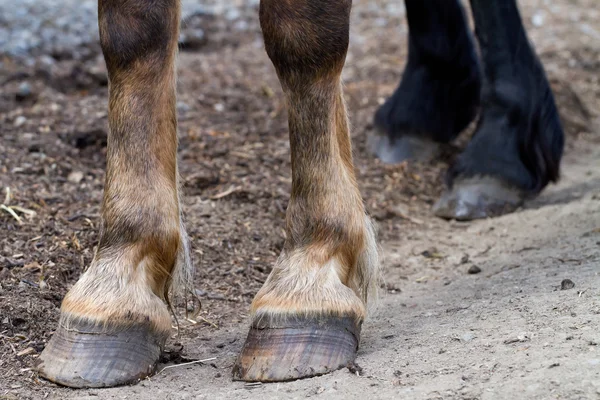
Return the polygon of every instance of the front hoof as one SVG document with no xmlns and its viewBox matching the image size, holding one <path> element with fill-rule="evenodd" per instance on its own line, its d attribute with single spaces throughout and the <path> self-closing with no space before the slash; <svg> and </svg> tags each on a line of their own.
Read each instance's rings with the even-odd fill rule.
<svg viewBox="0 0 600 400">
<path fill-rule="evenodd" d="M 387 134 L 374 134 L 369 139 L 369 145 L 371 152 L 377 156 L 382 162 L 389 164 L 395 164 L 400 163 L 406 160 L 419 161 L 428 161 L 434 159 L 440 152 L 440 144 L 424 136 L 410 135 L 403 135 L 392 140 Z"/>
<path fill-rule="evenodd" d="M 329 316 L 296 317 L 292 316 L 265 316 L 255 319 L 251 327 L 246 341 L 233 369 L 233 376 L 235 380 L 268 382 L 287 381 L 322 375 L 352 365 L 355 359 L 359 343 L 361 322 L 350 316 L 341 317 Z"/>
<path fill-rule="evenodd" d="M 515 211 L 519 207 L 523 204 L 524 198 L 523 192 L 502 182 L 496 178 L 488 177 L 483 178 L 473 178 L 464 180 L 456 181 L 450 190 L 445 191 L 434 206 L 433 211 L 436 216 L 447 219 L 463 220 L 464 221 L 498 216 Z"/>
<path fill-rule="evenodd" d="M 134 383 L 152 374 L 163 349 L 167 335 L 157 333 L 150 323 L 119 327 L 76 320 L 65 326 L 61 323 L 39 358 L 36 367 L 41 377 L 61 385 L 76 388 L 90 388 L 109 387 Z"/>
</svg>

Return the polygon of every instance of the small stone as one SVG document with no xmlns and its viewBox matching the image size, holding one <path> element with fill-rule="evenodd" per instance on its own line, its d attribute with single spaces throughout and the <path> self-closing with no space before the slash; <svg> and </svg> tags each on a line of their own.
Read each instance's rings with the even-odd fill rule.
<svg viewBox="0 0 600 400">
<path fill-rule="evenodd" d="M 183 113 L 188 112 L 191 108 L 189 105 L 184 102 L 180 101 L 178 101 L 176 105 L 177 109 L 178 112 Z"/>
<path fill-rule="evenodd" d="M 477 274 L 481 272 L 481 268 L 475 265 L 473 265 L 467 270 L 468 274 Z"/>
<path fill-rule="evenodd" d="M 461 340 L 464 342 L 468 342 L 472 341 L 475 337 L 476 336 L 472 333 L 468 332 L 461 336 Z"/>
<path fill-rule="evenodd" d="M 22 101 L 28 99 L 32 94 L 32 90 L 31 85 L 27 82 L 22 82 L 19 86 L 18 90 L 15 96 L 16 100 L 18 101 Z"/>
<path fill-rule="evenodd" d="M 14 126 L 17 127 L 19 127 L 23 125 L 27 120 L 24 116 L 19 116 L 15 119 L 14 123 Z"/>
<path fill-rule="evenodd" d="M 532 23 L 535 27 L 539 27 L 543 26 L 544 22 L 544 15 L 540 12 L 536 12 L 532 17 Z"/>
<path fill-rule="evenodd" d="M 565 279 L 561 281 L 560 289 L 563 290 L 567 290 L 571 289 L 575 287 L 575 283 L 571 280 L 569 279 Z"/>
<path fill-rule="evenodd" d="M 515 337 L 511 337 L 503 341 L 504 344 L 511 344 L 515 343 L 526 342 L 530 340 L 529 335 L 528 335 L 525 333 L 521 333 Z"/>
<path fill-rule="evenodd" d="M 83 172 L 79 171 L 73 171 L 68 175 L 67 180 L 70 182 L 75 183 L 79 183 L 83 180 L 84 176 Z"/>
<path fill-rule="evenodd" d="M 179 40 L 179 44 L 182 49 L 189 50 L 197 50 L 201 48 L 207 44 L 208 40 L 204 30 L 200 29 L 184 29 L 180 34 Z"/>
</svg>

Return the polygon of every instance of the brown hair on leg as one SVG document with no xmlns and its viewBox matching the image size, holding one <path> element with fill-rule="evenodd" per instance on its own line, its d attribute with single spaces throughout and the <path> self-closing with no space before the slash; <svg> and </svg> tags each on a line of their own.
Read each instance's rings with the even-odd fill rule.
<svg viewBox="0 0 600 400">
<path fill-rule="evenodd" d="M 287 100 L 292 166 L 292 190 L 287 212 L 286 241 L 281 255 L 267 281 L 256 296 L 252 305 L 254 321 L 244 348 L 233 371 L 236 378 L 247 380 L 286 380 L 325 373 L 343 366 L 354 359 L 362 321 L 365 317 L 368 292 L 376 287 L 378 263 L 374 232 L 366 215 L 354 174 L 350 136 L 340 77 L 347 51 L 351 0 L 261 0 L 260 17 L 267 52 L 277 72 Z"/>
<path fill-rule="evenodd" d="M 110 386 L 131 382 L 151 373 L 171 329 L 170 315 L 165 303 L 177 263 L 187 263 L 187 239 L 181 220 L 178 193 L 176 112 L 175 107 L 175 62 L 180 13 L 178 0 L 100 0 L 98 5 L 100 38 L 109 76 L 109 130 L 105 187 L 102 210 L 102 225 L 98 250 L 91 265 L 65 297 L 61 309 L 59 328 L 41 357 L 40 371 L 42 376 L 67 386 Z"/>
</svg>

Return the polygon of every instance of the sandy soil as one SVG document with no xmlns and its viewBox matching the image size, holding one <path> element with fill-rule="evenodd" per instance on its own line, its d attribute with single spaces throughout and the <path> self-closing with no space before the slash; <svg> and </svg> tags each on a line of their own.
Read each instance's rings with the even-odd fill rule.
<svg viewBox="0 0 600 400">
<path fill-rule="evenodd" d="M 91 259 L 96 244 L 106 145 L 106 78 L 96 43 L 79 43 L 87 49 L 84 57 L 32 53 L 26 60 L 5 56 L 0 64 L 0 184 L 2 204 L 15 207 L 21 221 L 0 210 L 0 398 L 114 399 L 155 398 L 178 399 L 317 398 L 504 399 L 600 399 L 600 136 L 598 113 L 600 102 L 600 40 L 596 37 L 600 15 L 592 0 L 521 1 L 527 27 L 547 69 L 568 136 L 562 181 L 513 215 L 469 223 L 447 222 L 430 217 L 430 206 L 440 193 L 443 171 L 468 138 L 468 132 L 434 164 L 383 166 L 366 152 L 365 143 L 374 109 L 397 83 L 406 54 L 404 12 L 396 0 L 356 1 L 353 13 L 352 42 L 344 77 L 353 126 L 359 179 L 367 207 L 378 223 L 384 257 L 385 279 L 377 312 L 366 322 L 358 359 L 359 373 L 344 370 L 322 377 L 282 384 L 247 385 L 230 381 L 230 369 L 245 337 L 248 305 L 283 245 L 283 217 L 289 194 L 289 150 L 283 101 L 274 72 L 263 50 L 252 6 L 241 6 L 238 15 L 199 13 L 187 27 L 203 26 L 202 40 L 192 42 L 180 56 L 179 77 L 180 156 L 188 227 L 193 241 L 197 271 L 195 286 L 203 307 L 194 325 L 185 319 L 184 310 L 194 304 L 180 304 L 180 329 L 170 342 L 159 374 L 134 386 L 102 390 L 67 390 L 38 379 L 31 367 L 55 328 L 61 298 Z M 204 363 L 178 364 L 215 358 Z M 23 209 L 36 211 L 31 217 Z"/>
</svg>

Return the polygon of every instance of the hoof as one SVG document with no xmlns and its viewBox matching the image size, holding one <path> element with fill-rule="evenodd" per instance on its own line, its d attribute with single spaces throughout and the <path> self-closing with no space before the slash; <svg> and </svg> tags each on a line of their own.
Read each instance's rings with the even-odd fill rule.
<svg viewBox="0 0 600 400">
<path fill-rule="evenodd" d="M 352 317 L 336 317 L 332 316 L 314 317 L 289 317 L 278 322 L 276 317 L 265 316 L 253 322 L 245 343 L 233 369 L 233 376 L 235 380 L 268 382 L 287 381 L 321 375 L 352 365 L 358 349 L 361 323 Z"/>
<path fill-rule="evenodd" d="M 369 145 L 371 152 L 377 156 L 383 162 L 389 164 L 395 164 L 400 163 L 406 160 L 421 161 L 428 161 L 436 157 L 440 151 L 440 144 L 424 136 L 406 135 L 400 136 L 392 141 L 387 134 L 374 134 L 369 139 Z"/>
<path fill-rule="evenodd" d="M 524 200 L 523 192 L 502 182 L 494 178 L 488 177 L 486 178 L 474 178 L 455 182 L 452 188 L 443 193 L 441 197 L 433 207 L 433 211 L 436 216 L 447 219 L 463 220 L 464 221 L 498 216 L 512 212 L 522 205 Z"/>
<path fill-rule="evenodd" d="M 167 335 L 156 333 L 150 324 L 127 326 L 120 329 L 108 329 L 102 325 L 95 325 L 88 322 L 74 321 L 67 327 L 60 325 L 41 354 L 36 367 L 41 377 L 60 385 L 77 388 L 91 388 L 108 387 L 134 383 L 152 374 L 162 351 Z"/>
</svg>

